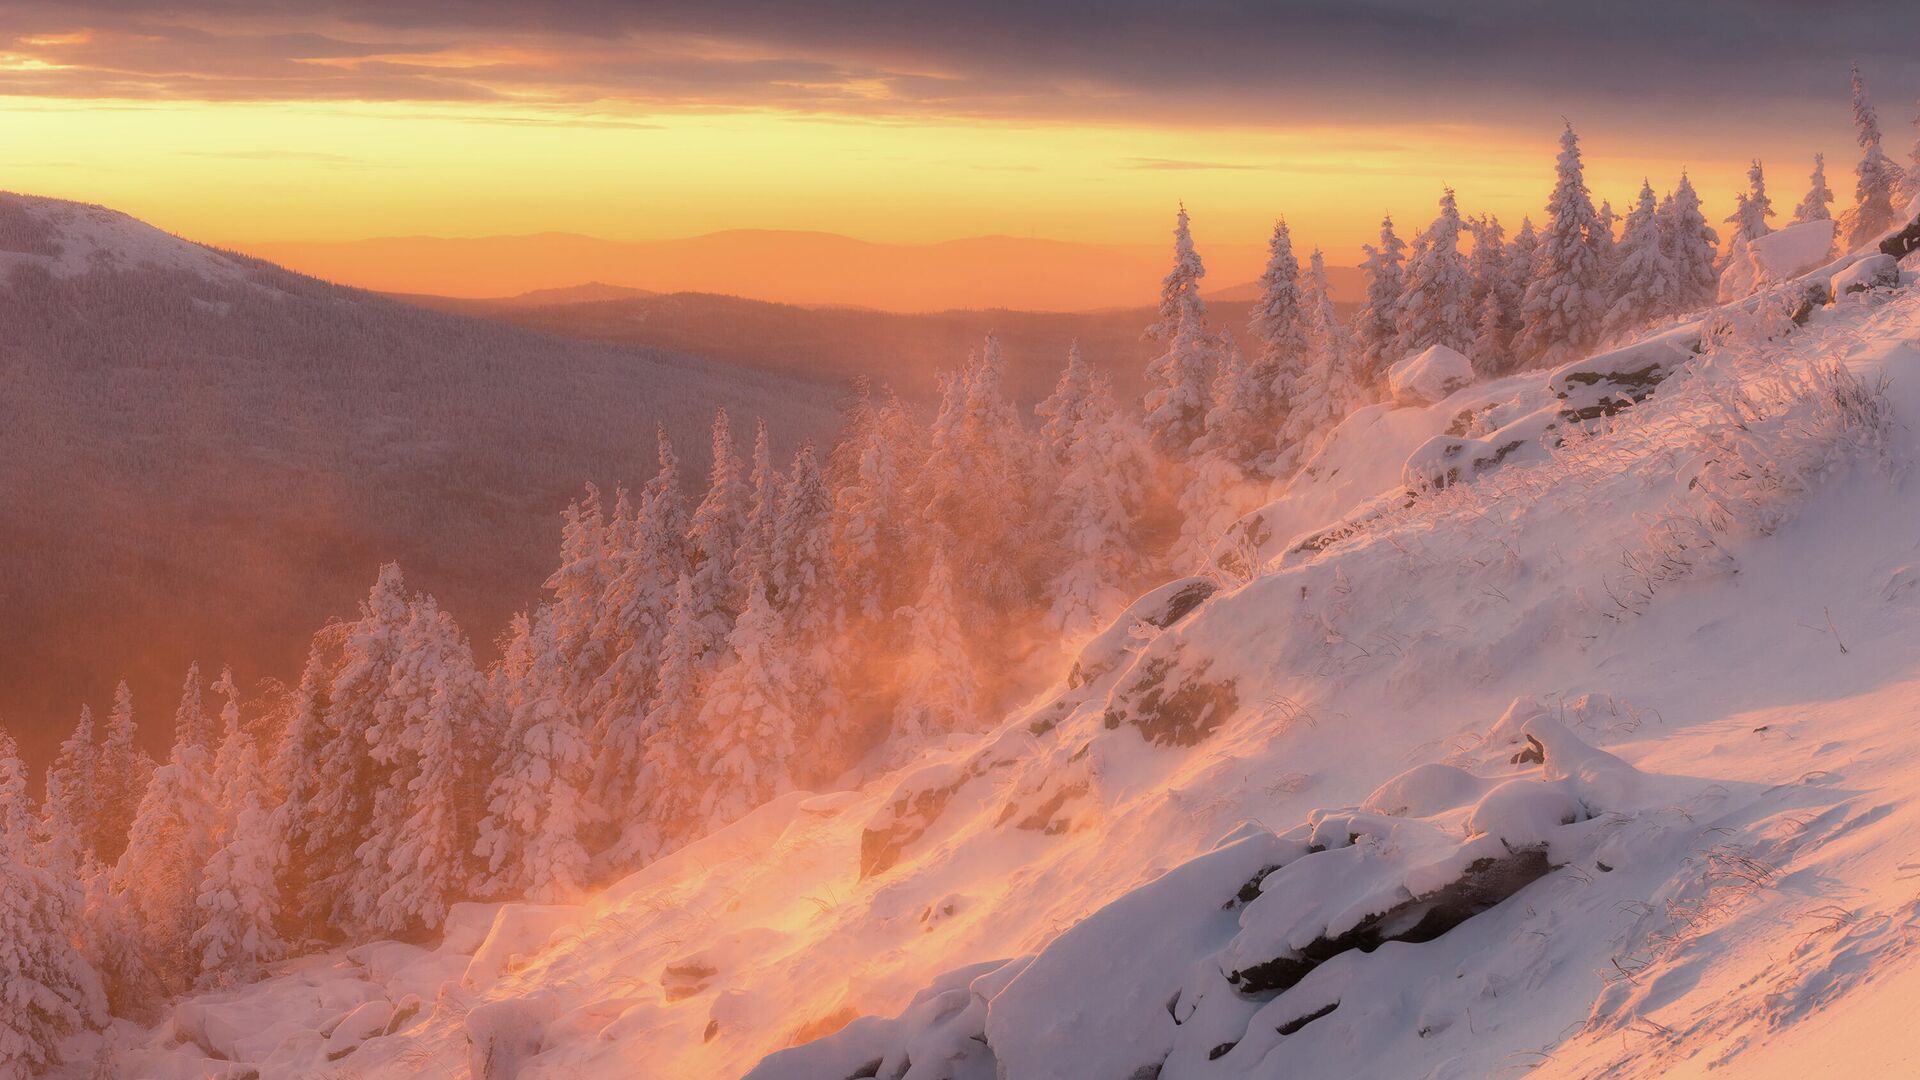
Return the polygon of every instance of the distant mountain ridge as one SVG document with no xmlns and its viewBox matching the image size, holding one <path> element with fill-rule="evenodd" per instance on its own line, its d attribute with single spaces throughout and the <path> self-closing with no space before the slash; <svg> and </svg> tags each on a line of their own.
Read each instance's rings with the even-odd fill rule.
<svg viewBox="0 0 1920 1080">
<path fill-rule="evenodd" d="M 997 308 L 1068 313 L 1151 304 L 1168 265 L 1171 250 L 1157 245 L 1110 246 L 1031 238 L 984 236 L 927 244 L 878 243 L 830 233 L 766 230 L 733 230 L 671 240 L 621 241 L 564 233 L 465 238 L 397 237 L 331 242 L 264 242 L 245 245 L 249 253 L 322 278 L 383 292 L 432 294 L 471 299 L 506 299 L 539 291 L 577 289 L 584 283 L 654 292 L 709 292 L 805 306 L 851 306 L 901 313 Z M 1200 247 L 1222 294 L 1247 300 L 1266 259 L 1265 244 L 1207 244 Z M 1362 274 L 1355 268 L 1334 265 L 1327 272 L 1336 300 L 1358 300 L 1363 290 Z"/>
<path fill-rule="evenodd" d="M 726 405 L 750 437 L 753 418 L 764 415 L 780 452 L 834 433 L 841 387 L 829 381 L 754 371 L 660 350 L 562 340 L 520 328 L 410 306 L 178 238 L 112 209 L 3 193 L 0 199 L 0 490 L 11 509 L 0 522 L 0 719 L 38 761 L 70 727 L 83 701 L 104 708 L 119 677 L 129 677 L 143 717 L 170 716 L 187 663 L 233 664 L 241 681 L 298 671 L 311 631 L 330 617 L 351 615 L 382 561 L 400 560 L 413 586 L 435 593 L 484 646 L 515 606 L 533 600 L 549 562 L 559 509 L 588 481 L 637 483 L 653 472 L 656 425 L 672 433 L 690 480 L 704 474 L 712 411 Z M 142 722 L 151 737 L 165 738 L 165 723 Z"/>
</svg>

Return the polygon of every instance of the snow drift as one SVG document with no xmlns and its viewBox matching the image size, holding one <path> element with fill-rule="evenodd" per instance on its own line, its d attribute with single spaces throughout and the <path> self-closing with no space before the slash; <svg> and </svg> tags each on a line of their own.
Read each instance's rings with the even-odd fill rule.
<svg viewBox="0 0 1920 1080">
<path fill-rule="evenodd" d="M 1433 405 L 1356 412 L 1273 504 L 1242 520 L 1212 574 L 1155 589 L 1085 647 L 1062 681 L 1000 724 L 856 791 L 785 796 L 577 906 L 467 908 L 437 947 L 387 943 L 305 960 L 258 986 L 190 999 L 156 1033 L 121 1032 L 122 1067 L 155 1077 L 319 1070 L 344 1061 L 361 1076 L 1102 1077 L 1656 1075 L 1793 1053 L 1802 1023 L 1842 1023 L 1918 971 L 1906 927 L 1920 912 L 1898 869 L 1920 814 L 1909 780 L 1920 749 L 1908 717 L 1920 684 L 1919 497 L 1904 478 L 1920 404 L 1920 294 L 1876 270 L 1860 292 L 1830 287 L 1852 262 L 1815 271 L 1825 307 L 1809 303 L 1804 278 L 1752 302 L 1573 365 L 1461 389 Z M 1832 1062 L 1863 1074 L 1887 1067 L 1869 1040 L 1834 1049 Z"/>
</svg>

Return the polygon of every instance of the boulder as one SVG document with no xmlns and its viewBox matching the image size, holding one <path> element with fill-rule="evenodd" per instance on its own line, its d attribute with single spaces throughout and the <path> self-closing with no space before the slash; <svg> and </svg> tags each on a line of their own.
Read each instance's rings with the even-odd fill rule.
<svg viewBox="0 0 1920 1080">
<path fill-rule="evenodd" d="M 1422 406 L 1432 404 L 1471 384 L 1475 378 L 1471 362 L 1464 354 L 1444 345 L 1434 345 L 1421 352 L 1410 355 L 1392 366 L 1388 373 L 1389 390 L 1396 404 L 1407 406 Z"/>
<path fill-rule="evenodd" d="M 1178 649 L 1144 659 L 1136 676 L 1113 696 L 1103 718 L 1105 728 L 1114 730 L 1125 724 L 1135 727 L 1149 743 L 1162 746 L 1191 747 L 1205 740 L 1233 714 L 1240 703 L 1235 679 L 1208 679 L 1211 659 L 1186 666 Z"/>
<path fill-rule="evenodd" d="M 1901 279 L 1898 261 L 1894 256 L 1882 253 L 1866 257 L 1837 273 L 1830 279 L 1829 288 L 1831 296 L 1837 299 L 1843 296 L 1864 292 L 1871 289 L 1896 287 Z"/>
</svg>

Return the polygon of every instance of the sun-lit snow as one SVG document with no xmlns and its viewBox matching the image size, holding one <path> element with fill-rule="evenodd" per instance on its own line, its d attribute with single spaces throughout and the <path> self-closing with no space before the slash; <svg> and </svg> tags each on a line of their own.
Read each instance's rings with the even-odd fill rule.
<svg viewBox="0 0 1920 1080">
<path fill-rule="evenodd" d="M 1769 304 L 1715 329 L 1699 354 L 1663 338 L 1658 386 L 1614 381 L 1615 406 L 1575 420 L 1578 365 L 1473 386 L 1432 407 L 1362 409 L 1272 507 L 1224 590 L 1160 590 L 1093 644 L 1063 680 L 984 735 L 963 737 L 852 792 L 785 795 L 576 906 L 462 906 L 439 946 L 376 945 L 308 958 L 257 986 L 189 998 L 153 1033 L 120 1032 L 141 1075 L 195 1077 L 247 1060 L 292 1073 L 349 1061 L 356 1076 L 720 1077 L 926 1076 L 1268 1076 L 1695 1075 L 1723 1063 L 1757 1075 L 1813 1059 L 1797 1025 L 1872 1024 L 1913 977 L 1908 838 L 1920 827 L 1911 703 L 1920 692 L 1920 501 L 1906 472 L 1920 410 L 1920 293 L 1847 294 L 1797 328 Z M 1438 438 L 1480 439 L 1532 416 L 1525 451 L 1449 483 L 1408 484 L 1408 456 Z M 1410 933 L 1434 897 L 1480 862 L 1543 853 L 1438 934 Z M 1887 1042 L 1844 1048 L 1853 1075 L 1888 1074 L 1901 1051 Z M 1278 987 L 1247 994 L 1230 977 L 1263 964 Z M 1624 361 L 1590 365 L 1599 377 L 1645 371 Z"/>
</svg>

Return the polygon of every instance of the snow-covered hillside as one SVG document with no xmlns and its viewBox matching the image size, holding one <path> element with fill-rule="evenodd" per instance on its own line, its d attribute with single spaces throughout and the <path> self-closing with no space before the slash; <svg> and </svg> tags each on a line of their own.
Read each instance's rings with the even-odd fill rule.
<svg viewBox="0 0 1920 1080">
<path fill-rule="evenodd" d="M 652 472 L 657 424 L 676 436 L 691 469 L 702 468 L 713 409 L 726 404 L 746 423 L 763 415 L 781 448 L 834 432 L 840 388 L 655 350 L 589 345 L 403 305 L 180 239 L 116 211 L 49 198 L 0 194 L 0 490 L 9 506 L 30 507 L 0 524 L 0 709 L 23 740 L 29 761 L 43 761 L 82 700 L 102 701 L 124 675 L 137 696 L 157 702 L 174 694 L 186 664 L 202 656 L 230 658 L 243 680 L 296 670 L 313 627 L 351 607 L 381 561 L 397 558 L 474 626 L 493 628 L 536 591 L 552 546 L 553 515 L 586 479 L 623 480 Z"/>
<path fill-rule="evenodd" d="M 463 905 L 436 946 L 382 943 L 300 960 L 263 984 L 186 1000 L 152 1033 L 119 1028 L 121 1070 L 137 1076 L 355 1076 L 833 1078 L 1692 1076 L 1731 1064 L 1742 1074 L 1895 1075 L 1915 1063 L 1885 1031 L 1919 983 L 1915 768 L 1920 765 L 1920 496 L 1908 474 L 1920 418 L 1920 295 L 1885 262 L 1830 267 L 1764 298 L 1591 360 L 1471 387 L 1429 406 L 1371 407 L 1351 416 L 1285 494 L 1238 526 L 1213 575 L 1171 582 L 1143 597 L 1048 690 L 985 736 L 952 736 L 943 750 L 854 792 L 787 795 L 575 906 Z M 1810 284 L 1838 299 L 1791 318 Z"/>
</svg>

